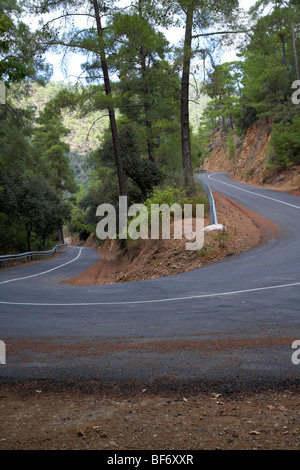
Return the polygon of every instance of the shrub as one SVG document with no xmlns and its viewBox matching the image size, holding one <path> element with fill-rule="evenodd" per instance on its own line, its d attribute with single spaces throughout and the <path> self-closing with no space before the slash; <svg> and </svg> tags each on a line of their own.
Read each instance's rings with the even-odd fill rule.
<svg viewBox="0 0 300 470">
<path fill-rule="evenodd" d="M 170 186 L 168 186 L 162 189 L 154 188 L 152 196 L 145 201 L 145 205 L 150 213 L 152 203 L 153 204 L 160 204 L 158 205 L 166 204 L 170 206 L 174 204 L 179 204 L 183 209 L 185 204 L 192 204 L 193 208 L 193 215 L 196 216 L 196 204 L 204 204 L 204 208 L 205 212 L 209 211 L 209 207 L 207 198 L 202 194 L 194 196 L 187 197 L 184 189 L 181 189 Z"/>
<path fill-rule="evenodd" d="M 274 124 L 272 132 L 271 143 L 273 150 L 269 160 L 270 164 L 280 169 L 284 169 L 300 162 L 300 135 L 299 131 L 300 125 L 300 116 L 295 116 L 292 122 L 286 123 L 281 122 L 276 124 Z"/>
<path fill-rule="evenodd" d="M 148 214 L 145 214 L 145 218 L 147 216 L 148 223 L 148 227 L 151 228 L 151 213 L 152 205 L 156 204 L 160 206 L 165 205 L 170 207 L 176 204 L 180 205 L 183 210 L 185 204 L 192 204 L 192 214 L 194 218 L 196 215 L 196 208 L 197 204 L 204 204 L 204 213 L 209 213 L 209 203 L 206 197 L 202 193 L 202 192 L 198 195 L 191 197 L 187 197 L 184 189 L 176 188 L 171 186 L 167 186 L 162 189 L 155 187 L 153 190 L 152 196 L 143 203 L 147 210 Z M 135 219 L 140 215 L 128 218 L 128 226 Z M 173 212 L 169 212 L 171 220 L 174 216 Z M 161 219 L 162 214 L 160 211 L 159 216 Z M 128 239 L 130 238 L 128 233 Z"/>
</svg>

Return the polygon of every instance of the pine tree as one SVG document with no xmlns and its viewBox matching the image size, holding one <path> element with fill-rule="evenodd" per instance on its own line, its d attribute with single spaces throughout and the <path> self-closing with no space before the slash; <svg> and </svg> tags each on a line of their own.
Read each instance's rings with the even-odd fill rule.
<svg viewBox="0 0 300 470">
<path fill-rule="evenodd" d="M 176 4 L 177 12 L 182 15 L 185 26 L 185 33 L 182 57 L 181 103 L 181 132 L 182 154 L 182 160 L 186 191 L 188 195 L 194 194 L 195 190 L 194 178 L 192 165 L 190 133 L 189 110 L 189 90 L 191 66 L 192 59 L 196 53 L 206 54 L 206 49 L 200 47 L 197 52 L 193 50 L 193 40 L 202 36 L 209 36 L 209 34 L 216 34 L 216 32 L 207 32 L 207 28 L 212 28 L 217 26 L 220 21 L 232 21 L 234 11 L 238 6 L 237 0 L 221 1 L 216 4 L 214 1 L 190 0 L 177 0 Z"/>
<path fill-rule="evenodd" d="M 92 62 L 88 62 L 82 66 L 88 78 L 90 78 L 95 81 L 95 77 L 103 79 L 103 88 L 106 98 L 105 102 L 109 117 L 111 134 L 112 136 L 116 169 L 118 178 L 120 195 L 126 195 L 126 179 L 120 156 L 120 146 L 115 111 L 115 107 L 113 102 L 111 80 L 107 55 L 106 40 L 106 30 L 103 26 L 102 21 L 104 16 L 109 16 L 114 10 L 113 1 L 108 2 L 104 1 L 90 0 L 59 0 L 54 3 L 48 0 L 44 0 L 40 2 L 33 0 L 36 14 L 40 15 L 47 13 L 58 14 L 50 22 L 45 20 L 43 31 L 47 32 L 49 39 L 44 45 L 47 47 L 59 47 L 71 51 L 78 50 L 92 58 Z M 84 29 L 75 26 L 73 20 L 78 17 L 88 20 L 91 23 Z M 62 20 L 65 25 L 64 30 L 58 26 Z"/>
<path fill-rule="evenodd" d="M 0 80 L 4 81 L 8 86 L 13 83 L 28 78 L 44 81 L 48 79 L 50 75 L 50 68 L 42 57 L 42 53 L 44 52 L 44 48 L 39 46 L 39 42 L 43 35 L 38 31 L 32 32 L 28 26 L 22 20 L 22 15 L 23 11 L 20 0 L 2 0 L 0 6 Z"/>
<path fill-rule="evenodd" d="M 174 113 L 171 103 L 172 99 L 178 91 L 177 75 L 167 63 L 165 57 L 170 51 L 169 45 L 163 34 L 155 29 L 154 23 L 158 18 L 152 1 L 138 0 L 129 11 L 116 14 L 112 22 L 112 32 L 111 41 L 116 45 L 115 52 L 112 56 L 112 63 L 117 68 L 120 80 L 118 87 L 121 99 L 120 111 L 131 119 L 136 120 L 138 129 L 145 129 L 145 137 L 149 162 L 154 161 L 155 139 L 159 134 L 155 122 L 171 117 Z M 160 87 L 163 82 L 164 92 Z M 171 99 L 168 100 L 168 93 Z"/>
</svg>

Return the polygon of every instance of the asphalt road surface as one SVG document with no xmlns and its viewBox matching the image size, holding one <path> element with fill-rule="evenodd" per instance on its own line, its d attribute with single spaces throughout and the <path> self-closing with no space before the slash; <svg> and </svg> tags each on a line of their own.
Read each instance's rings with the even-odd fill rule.
<svg viewBox="0 0 300 470">
<path fill-rule="evenodd" d="M 300 222 L 300 199 L 295 196 L 242 184 L 231 180 L 224 174 L 206 173 L 196 176 L 208 182 L 211 188 L 277 224 L 283 230 L 280 236 L 251 251 L 204 268 L 165 278 L 103 286 L 75 287 L 59 283 L 81 273 L 98 260 L 98 253 L 91 248 L 69 247 L 58 258 L 13 269 L 0 271 L 0 339 L 6 343 L 6 364 L 0 365 L 0 380 L 47 379 L 86 379 L 128 381 L 139 380 L 145 383 L 159 379 L 256 381 L 294 380 L 299 378 L 300 364 L 292 363 L 292 355 L 300 358 L 291 343 L 300 339 L 300 248 L 299 244 Z"/>
</svg>

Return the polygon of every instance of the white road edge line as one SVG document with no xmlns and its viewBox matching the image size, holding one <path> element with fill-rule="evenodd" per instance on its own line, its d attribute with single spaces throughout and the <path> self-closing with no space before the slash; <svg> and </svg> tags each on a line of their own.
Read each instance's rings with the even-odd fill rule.
<svg viewBox="0 0 300 470">
<path fill-rule="evenodd" d="M 10 305 L 35 306 L 97 306 L 120 305 L 126 305 L 145 304 L 166 302 L 187 300 L 208 298 L 215 297 L 235 295 L 240 294 L 244 294 L 261 291 L 279 289 L 300 286 L 300 280 L 299 282 L 293 283 L 274 286 L 268 286 L 242 290 L 236 291 L 232 291 L 219 293 L 203 294 L 192 296 L 172 298 L 160 299 L 149 300 L 131 301 L 107 302 L 74 303 L 28 303 L 0 301 L 0 304 Z"/>
<path fill-rule="evenodd" d="M 241 191 L 252 194 L 256 196 L 275 201 L 275 202 L 280 203 L 285 205 L 290 206 L 299 210 L 300 210 L 300 206 L 298 206 L 282 201 L 278 199 L 267 196 L 248 190 L 241 188 L 238 187 L 238 186 L 224 182 L 214 178 L 212 177 L 217 174 L 215 173 L 211 174 L 213 175 L 208 175 L 208 179 L 210 179 L 218 183 L 220 183 L 234 188 Z"/>
<path fill-rule="evenodd" d="M 35 277 L 46 274 L 53 271 L 61 268 L 75 261 L 79 258 L 81 254 L 82 248 L 80 248 L 78 255 L 73 259 L 63 264 L 48 270 L 43 272 L 27 276 L 19 278 L 11 279 L 0 282 L 0 286 L 2 284 L 10 283 L 8 282 L 13 282 L 21 280 L 23 280 Z"/>
<path fill-rule="evenodd" d="M 24 303 L 0 301 L 0 304 L 11 305 L 45 306 L 89 306 L 112 305 L 129 305 L 140 304 L 157 303 L 175 301 L 196 299 L 223 296 L 234 295 L 254 292 L 274 289 L 278 289 L 292 287 L 300 285 L 300 281 L 295 283 L 264 287 L 219 293 L 204 294 L 193 296 L 182 297 L 174 298 L 132 301 L 109 302 L 73 303 Z M 259 194 L 219 180 L 212 177 L 217 174 L 215 172 L 207 177 L 217 182 L 254 195 L 260 197 L 264 198 L 299 209 L 300 207 L 271 197 Z M 82 248 L 80 248 L 79 253 L 76 258 L 68 262 L 44 272 L 29 276 L 0 282 L 0 285 L 6 283 L 30 278 L 42 275 L 60 268 L 77 260 L 81 254 Z"/>
</svg>

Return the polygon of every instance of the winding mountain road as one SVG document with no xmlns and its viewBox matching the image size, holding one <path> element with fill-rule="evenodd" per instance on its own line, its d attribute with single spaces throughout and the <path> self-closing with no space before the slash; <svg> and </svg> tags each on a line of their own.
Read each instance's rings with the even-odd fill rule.
<svg viewBox="0 0 300 470">
<path fill-rule="evenodd" d="M 164 278 L 114 285 L 75 287 L 59 283 L 82 273 L 100 258 L 95 250 L 89 248 L 69 247 L 54 259 L 14 269 L 0 271 L 0 339 L 5 341 L 7 350 L 6 365 L 0 365 L 0 380 L 35 379 L 56 379 L 138 380 L 144 383 L 158 379 L 263 381 L 299 379 L 300 366 L 292 362 L 292 342 L 300 339 L 300 199 L 294 196 L 236 182 L 221 173 L 204 173 L 197 176 L 207 182 L 213 190 L 231 199 L 271 221 L 283 230 L 280 236 L 257 248 L 230 259 L 185 273 Z"/>
</svg>

